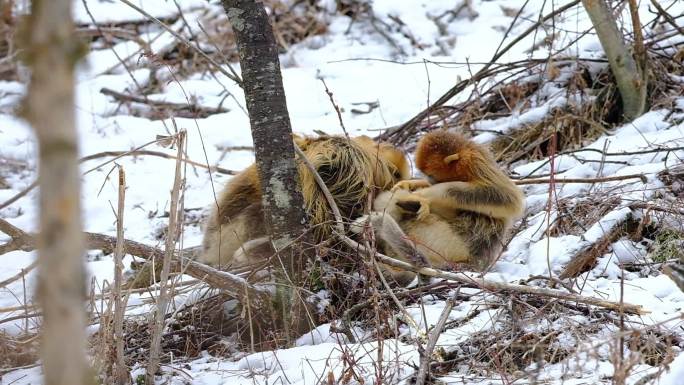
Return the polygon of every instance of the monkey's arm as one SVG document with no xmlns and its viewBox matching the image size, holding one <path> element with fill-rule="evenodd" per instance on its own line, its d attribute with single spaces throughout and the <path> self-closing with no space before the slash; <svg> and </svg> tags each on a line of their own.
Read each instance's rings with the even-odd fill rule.
<svg viewBox="0 0 684 385">
<path fill-rule="evenodd" d="M 375 236 L 386 243 L 396 256 L 402 259 L 420 267 L 430 266 L 428 260 L 422 253 L 418 251 L 415 244 L 404 232 L 392 216 L 385 213 L 377 212 L 371 212 L 369 215 L 365 215 L 355 220 L 351 227 L 352 232 L 357 233 L 364 232 L 365 224 L 369 222 L 375 232 Z"/>
<path fill-rule="evenodd" d="M 466 210 L 476 212 L 496 218 L 514 219 L 520 216 L 523 211 L 524 200 L 523 195 L 519 188 L 513 184 L 490 185 L 464 182 L 446 182 L 433 185 L 415 192 L 414 194 L 427 198 L 429 202 L 430 212 L 441 216 L 447 219 L 456 215 L 455 210 Z"/>
</svg>

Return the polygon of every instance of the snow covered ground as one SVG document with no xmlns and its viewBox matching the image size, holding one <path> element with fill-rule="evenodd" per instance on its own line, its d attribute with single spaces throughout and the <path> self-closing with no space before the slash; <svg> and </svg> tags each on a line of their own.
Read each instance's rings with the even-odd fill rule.
<svg viewBox="0 0 684 385">
<path fill-rule="evenodd" d="M 537 21 L 541 10 L 544 15 L 566 3 L 549 1 L 472 1 L 478 16 L 465 14 L 446 24 L 442 32 L 432 18 L 454 8 L 453 0 L 375 0 L 372 7 L 380 21 L 398 16 L 406 26 L 390 35 L 393 45 L 366 21 L 350 26 L 350 18 L 333 14 L 335 1 L 321 1 L 329 10 L 328 33 L 307 38 L 281 55 L 282 73 L 294 132 L 312 134 L 319 129 L 331 134 L 342 133 L 335 111 L 324 91 L 323 78 L 340 108 L 349 134 L 377 136 L 379 129 L 404 123 L 462 79 L 468 78 L 493 56 L 517 10 L 526 5 L 510 32 L 505 44 Z M 150 81 L 149 57 L 135 54 L 139 47 L 129 40 L 108 49 L 91 50 L 78 70 L 77 113 L 82 156 L 108 151 L 130 151 L 173 132 L 174 126 L 188 131 L 188 155 L 191 160 L 237 171 L 254 162 L 252 151 L 221 149 L 233 146 L 252 146 L 242 90 L 221 73 L 200 72 L 179 78 L 161 63 L 157 70 L 164 83 L 160 94 L 148 95 L 152 99 L 214 107 L 220 104 L 230 111 L 199 119 L 154 120 L 132 116 L 112 98 L 99 92 L 103 88 L 135 94 Z M 595 184 L 558 184 L 552 199 L 570 198 L 574 203 L 597 191 L 619 198 L 616 207 L 580 234 L 546 234 L 547 224 L 556 220 L 556 211 L 547 212 L 549 184 L 527 185 L 527 213 L 521 229 L 486 278 L 516 283 L 531 276 L 557 275 L 579 249 L 590 245 L 630 215 L 640 219 L 644 212 L 626 207 L 632 202 L 648 202 L 659 197 L 664 184 L 656 174 L 681 162 L 684 150 L 623 155 L 601 163 L 602 153 L 589 151 L 557 157 L 554 162 L 557 178 L 582 178 L 642 174 L 645 178 Z M 172 384 L 265 384 L 269 383 L 310 384 L 339 379 L 348 374 L 347 355 L 356 359 L 352 383 L 368 383 L 377 379 L 378 354 L 382 355 L 383 380 L 388 383 L 407 381 L 420 359 L 415 339 L 364 340 L 352 345 L 325 325 L 302 337 L 297 347 L 224 359 L 207 355 L 190 362 L 178 362 L 163 368 Z M 649 331 L 669 331 L 680 338 L 684 295 L 668 277 L 655 271 L 625 271 L 622 262 L 651 262 L 644 244 L 624 238 L 617 241 L 592 269 L 579 277 L 582 295 L 642 305 L 648 314 L 626 317 L 631 328 Z M 533 364 L 510 379 L 494 373 L 476 375 L 466 370 L 467 362 L 443 378 L 446 382 L 478 384 L 542 381 L 569 384 L 608 383 L 614 372 L 615 340 L 621 328 L 607 322 L 589 336 L 574 334 L 575 327 L 597 321 L 578 312 L 551 320 L 540 317 L 539 322 L 517 325 L 525 332 L 557 330 L 558 349 L 572 348 L 572 354 L 553 363 Z M 116 158 L 127 174 L 125 237 L 154 246 L 162 246 L 174 169 L 174 160 L 150 156 Z M 36 146 L 29 126 L 16 114 L 26 83 L 4 81 L 0 83 L 0 180 L 6 180 L 8 188 L 0 189 L 0 203 L 8 200 L 36 179 Z M 586 148 L 614 152 L 633 152 L 659 146 L 684 147 L 684 96 L 666 108 L 658 107 L 587 144 Z M 498 60 L 503 63 L 532 57 L 544 59 L 559 49 L 582 58 L 601 58 L 602 51 L 594 34 L 580 35 L 591 26 L 581 7 L 575 7 L 524 40 Z M 84 224 L 87 231 L 115 235 L 116 178 L 110 156 L 82 163 Z M 496 328 L 498 320 L 509 316 L 506 306 L 489 306 L 501 298 L 474 290 L 468 300 L 456 304 L 448 319 L 460 325 L 444 332 L 437 343 L 447 352 L 478 333 Z M 188 171 L 185 209 L 192 209 L 181 236 L 184 248 L 201 243 L 199 220 L 230 176 L 197 168 Z M 560 88 L 548 82 L 541 105 L 502 118 L 474 123 L 477 128 L 503 132 L 539 121 L 551 108 L 575 102 Z M 0 216 L 25 231 L 35 231 L 38 211 L 35 190 L 0 212 Z M 97 22 L 139 22 L 145 18 L 119 1 L 86 1 Z M 446 301 L 428 295 L 406 309 L 422 330 L 435 324 Z M 179 2 L 188 28 L 199 34 L 198 22 L 208 13 L 222 13 L 220 6 L 197 0 Z M 15 275 L 34 260 L 35 252 L 14 251 L 0 256 L 0 281 Z M 162 20 L 176 20 L 173 29 L 184 28 L 174 1 L 146 0 L 137 3 Z M 112 256 L 90 251 L 87 266 L 98 282 L 113 280 Z M 19 280 L 0 290 L 0 310 L 24 305 L 23 281 Z M 41 383 L 38 367 L 1 374 L 0 385 Z M 680 383 L 684 365 L 681 342 L 671 341 L 673 373 L 660 384 Z M 149 43 L 153 53 L 173 43 L 173 36 L 153 26 L 140 37 Z M 624 356 L 636 359 L 628 384 L 658 370 L 626 347 Z M 551 162 L 515 163 L 514 175 L 548 175 Z M 0 329 L 13 336 L 23 331 L 23 321 L 2 322 L 24 310 L 0 312 Z M 131 297 L 132 313 L 144 314 L 149 308 L 149 293 Z M 558 35 L 552 45 L 529 51 L 552 27 Z M 76 20 L 82 24 L 92 23 L 80 0 L 74 2 Z M 654 18 L 645 1 L 640 9 L 643 24 Z M 30 272 L 26 282 L 29 302 L 33 291 L 35 271 Z M 144 149 L 173 154 L 172 150 L 153 142 Z M 353 109 L 364 109 L 367 102 L 379 106 L 366 114 L 353 113 Z M 415 336 L 418 330 L 402 325 L 403 336 Z M 681 2 L 668 10 L 673 16 L 684 12 Z M 113 52 L 128 60 L 129 73 L 119 63 Z M 486 143 L 494 136 L 485 132 L 475 139 Z M 659 44 L 681 41 L 683 36 L 675 36 Z M 463 92 L 454 101 L 462 100 L 470 92 Z M 0 244 L 9 238 L 0 233 Z"/>
</svg>

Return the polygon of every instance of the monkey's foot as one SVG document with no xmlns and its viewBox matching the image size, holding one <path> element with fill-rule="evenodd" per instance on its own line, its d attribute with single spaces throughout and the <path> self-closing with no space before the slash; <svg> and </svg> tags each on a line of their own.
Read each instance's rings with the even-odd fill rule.
<svg viewBox="0 0 684 385">
<path fill-rule="evenodd" d="M 400 208 L 407 213 L 414 214 L 417 220 L 422 220 L 426 218 L 430 213 L 430 203 L 429 199 L 414 195 L 396 201 L 396 206 Z"/>
<path fill-rule="evenodd" d="M 412 180 L 405 180 L 397 182 L 393 187 L 391 191 L 404 190 L 414 191 L 421 188 L 426 188 L 432 185 L 426 180 L 422 179 L 414 179 Z"/>
</svg>

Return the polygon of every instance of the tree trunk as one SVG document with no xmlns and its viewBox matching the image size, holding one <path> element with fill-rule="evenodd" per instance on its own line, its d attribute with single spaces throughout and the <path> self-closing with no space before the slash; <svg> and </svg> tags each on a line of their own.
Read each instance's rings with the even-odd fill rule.
<svg viewBox="0 0 684 385">
<path fill-rule="evenodd" d="M 627 120 L 632 120 L 641 115 L 645 110 L 647 85 L 645 68 L 641 68 L 632 56 L 619 31 L 611 10 L 604 0 L 582 0 L 582 3 L 590 18 L 605 52 L 622 98 L 623 114 Z"/>
<path fill-rule="evenodd" d="M 45 385 L 82 384 L 93 382 L 87 378 L 89 371 L 85 356 L 85 322 L 84 301 L 85 297 L 84 250 L 84 241 L 81 230 L 80 193 L 80 175 L 78 167 L 77 137 L 74 114 L 74 65 L 79 58 L 80 50 L 73 35 L 73 24 L 71 18 L 71 0 L 33 0 L 26 39 L 27 60 L 32 70 L 32 74 L 25 106 L 26 117 L 35 130 L 39 143 L 40 231 L 38 239 L 39 274 L 37 296 L 43 310 L 42 339 L 42 360 Z"/>
<path fill-rule="evenodd" d="M 281 270 L 276 278 L 278 282 L 276 299 L 278 311 L 282 317 L 285 334 L 288 338 L 293 335 L 292 322 L 298 320 L 290 316 L 296 293 L 292 290 L 299 285 L 306 260 L 300 248 L 291 246 L 300 240 L 305 230 L 305 212 L 294 154 L 292 134 L 280 69 L 278 50 L 268 16 L 261 2 L 250 0 L 221 0 L 236 37 L 247 107 L 249 114 L 257 167 L 263 193 L 262 199 L 265 219 L 273 245 L 280 259 Z"/>
</svg>

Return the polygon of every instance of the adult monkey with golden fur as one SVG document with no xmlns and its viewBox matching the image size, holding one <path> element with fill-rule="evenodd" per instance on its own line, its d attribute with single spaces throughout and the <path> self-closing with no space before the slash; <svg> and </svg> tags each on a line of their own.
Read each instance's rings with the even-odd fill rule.
<svg viewBox="0 0 684 385">
<path fill-rule="evenodd" d="M 392 191 L 383 192 L 375 199 L 371 222 L 379 239 L 383 242 L 389 253 L 407 261 L 411 260 L 410 255 L 405 255 L 403 234 L 397 233 L 397 226 L 416 243 L 418 251 L 425 255 L 434 267 L 445 267 L 452 263 L 466 262 L 483 269 L 491 263 L 501 250 L 505 237 L 513 222 L 524 212 L 524 197 L 521 191 L 499 168 L 488 149 L 460 135 L 443 131 L 435 131 L 424 136 L 418 144 L 416 152 L 416 166 L 427 176 L 428 180 L 411 180 L 399 182 Z"/>
<path fill-rule="evenodd" d="M 295 136 L 294 141 L 314 166 L 333 196 L 343 216 L 354 219 L 360 215 L 370 193 L 389 189 L 399 181 L 408 178 L 410 170 L 404 154 L 396 148 L 386 143 L 377 143 L 367 136 L 362 136 L 351 139 L 337 136 L 305 137 Z M 233 267 L 249 264 L 273 253 L 265 228 L 261 203 L 261 189 L 254 164 L 231 179 L 220 194 L 218 201 L 207 222 L 200 261 L 214 265 L 229 265 Z M 331 236 L 334 223 L 330 209 L 311 172 L 300 161 L 299 168 L 303 195 L 315 241 L 320 242 Z"/>
</svg>

